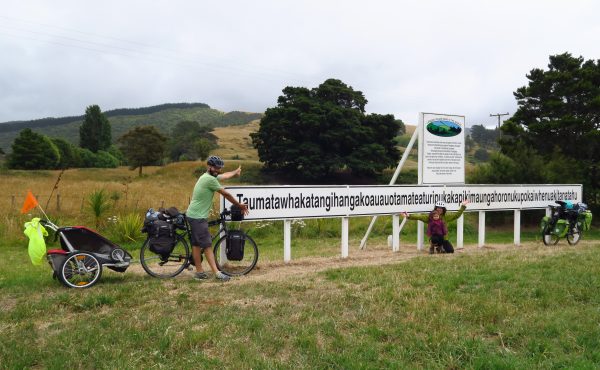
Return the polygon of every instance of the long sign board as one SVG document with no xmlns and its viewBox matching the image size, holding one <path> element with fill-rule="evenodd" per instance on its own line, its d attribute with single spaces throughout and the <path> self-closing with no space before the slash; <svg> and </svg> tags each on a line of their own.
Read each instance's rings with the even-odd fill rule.
<svg viewBox="0 0 600 370">
<path fill-rule="evenodd" d="M 268 220 L 302 218 L 319 218 L 395 214 L 405 211 L 410 213 L 431 211 L 437 201 L 444 201 L 449 211 L 458 210 L 461 202 L 468 199 L 471 203 L 467 206 L 469 211 L 486 210 L 543 209 L 559 200 L 570 200 L 581 203 L 582 195 L 582 186 L 578 184 L 572 185 L 528 185 L 495 185 L 383 186 L 229 186 L 224 188 L 241 202 L 248 204 L 250 213 L 245 220 Z M 231 204 L 223 198 L 223 206 L 228 208 Z"/>
</svg>

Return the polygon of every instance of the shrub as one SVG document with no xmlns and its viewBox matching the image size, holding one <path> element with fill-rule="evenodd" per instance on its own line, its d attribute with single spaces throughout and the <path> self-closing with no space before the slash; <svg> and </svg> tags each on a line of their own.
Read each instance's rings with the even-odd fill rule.
<svg viewBox="0 0 600 370">
<path fill-rule="evenodd" d="M 142 240 L 144 236 L 141 232 L 143 225 L 143 220 L 141 216 L 135 213 L 130 213 L 120 217 L 116 217 L 111 218 L 112 222 L 109 231 L 115 241 L 120 242 L 134 242 Z"/>
</svg>

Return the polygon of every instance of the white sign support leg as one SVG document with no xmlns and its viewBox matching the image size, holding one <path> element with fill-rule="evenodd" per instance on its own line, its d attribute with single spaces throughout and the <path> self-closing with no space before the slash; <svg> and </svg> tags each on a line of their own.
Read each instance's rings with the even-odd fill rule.
<svg viewBox="0 0 600 370">
<path fill-rule="evenodd" d="M 341 244 L 341 257 L 343 258 L 347 258 L 348 256 L 349 244 L 349 237 L 348 239 L 349 231 L 349 217 L 342 217 Z"/>
<path fill-rule="evenodd" d="M 284 220 L 284 262 L 286 263 L 291 261 L 291 220 Z"/>
<path fill-rule="evenodd" d="M 420 221 L 417 221 L 417 248 L 420 252 L 421 251 L 423 250 L 424 240 L 424 222 Z"/>
<path fill-rule="evenodd" d="M 521 215 L 521 211 L 519 210 L 515 210 L 514 213 L 514 245 L 516 246 L 520 246 L 520 233 Z"/>
<path fill-rule="evenodd" d="M 463 249 L 464 247 L 464 214 L 457 219 L 457 241 L 456 243 L 457 249 Z"/>
<path fill-rule="evenodd" d="M 395 213 L 392 217 L 392 251 L 395 252 L 399 251 L 399 243 L 400 225 L 400 221 L 399 223 L 400 216 L 396 214 Z"/>
<path fill-rule="evenodd" d="M 484 246 L 485 242 L 485 212 L 483 211 L 479 211 L 479 218 L 478 239 L 478 247 L 481 248 Z"/>
</svg>

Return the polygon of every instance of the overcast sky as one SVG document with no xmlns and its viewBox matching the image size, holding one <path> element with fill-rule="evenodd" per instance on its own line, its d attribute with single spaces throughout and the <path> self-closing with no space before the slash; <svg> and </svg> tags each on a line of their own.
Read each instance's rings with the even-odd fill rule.
<svg viewBox="0 0 600 370">
<path fill-rule="evenodd" d="M 259 112 L 274 105 L 284 86 L 316 87 L 328 78 L 337 78 L 365 94 L 368 113 L 392 114 L 409 124 L 416 124 L 419 111 L 464 115 L 469 126 L 476 124 L 492 125 L 498 121 L 489 114 L 515 112 L 516 104 L 513 93 L 519 87 L 527 84 L 526 74 L 534 67 L 547 69 L 549 55 L 567 52 L 589 59 L 600 59 L 600 1 L 587 0 L 419 1 L 325 1 L 256 0 L 252 1 L 128 1 L 0 0 L 0 122 L 84 114 L 86 106 L 98 104 L 103 111 L 118 108 L 130 108 L 180 102 L 201 102 L 223 111 L 237 110 Z"/>
</svg>

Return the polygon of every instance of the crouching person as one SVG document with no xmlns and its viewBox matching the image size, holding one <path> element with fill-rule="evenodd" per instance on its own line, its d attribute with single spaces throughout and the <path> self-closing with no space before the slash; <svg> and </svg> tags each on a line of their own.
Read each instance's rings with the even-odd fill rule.
<svg viewBox="0 0 600 370">
<path fill-rule="evenodd" d="M 402 213 L 404 217 L 410 220 L 422 221 L 428 224 L 428 234 L 431 244 L 430 250 L 431 254 L 435 248 L 435 243 L 442 243 L 442 251 L 446 253 L 454 253 L 454 247 L 448 239 L 447 224 L 459 218 L 463 213 L 469 201 L 466 200 L 462 202 L 459 210 L 455 212 L 447 212 L 446 207 L 444 202 L 436 202 L 436 203 L 432 212 L 428 214 L 413 214 L 411 215 L 403 211 Z"/>
</svg>

